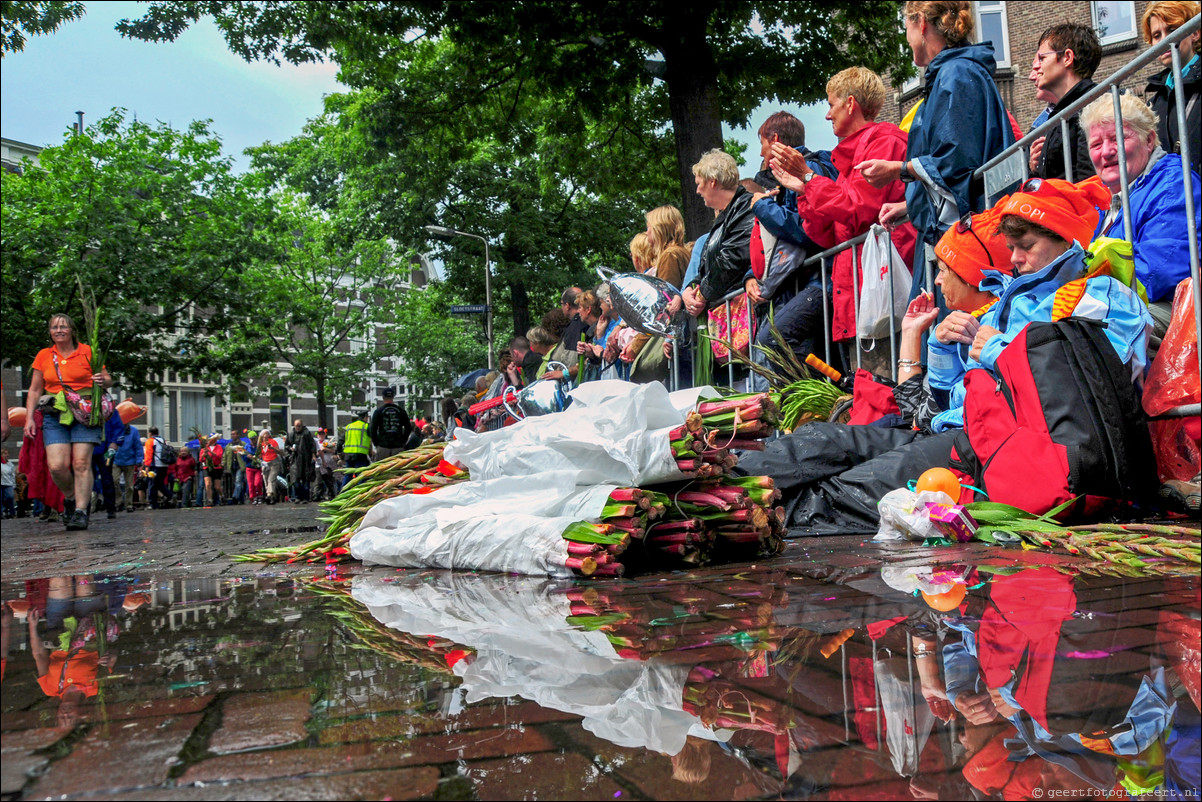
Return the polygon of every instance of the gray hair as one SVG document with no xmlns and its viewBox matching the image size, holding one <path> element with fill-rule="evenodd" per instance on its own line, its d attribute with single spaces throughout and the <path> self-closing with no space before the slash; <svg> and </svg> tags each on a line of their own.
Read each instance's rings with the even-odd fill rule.
<svg viewBox="0 0 1202 802">
<path fill-rule="evenodd" d="M 1158 145 L 1158 129 L 1159 119 L 1155 112 L 1141 99 L 1132 94 L 1124 94 L 1119 96 L 1124 129 L 1133 131 L 1143 140 L 1152 135 L 1152 149 Z M 1115 117 L 1112 96 L 1104 95 L 1091 103 L 1081 112 L 1080 123 L 1087 136 L 1091 128 L 1096 125 L 1115 122 Z"/>
</svg>

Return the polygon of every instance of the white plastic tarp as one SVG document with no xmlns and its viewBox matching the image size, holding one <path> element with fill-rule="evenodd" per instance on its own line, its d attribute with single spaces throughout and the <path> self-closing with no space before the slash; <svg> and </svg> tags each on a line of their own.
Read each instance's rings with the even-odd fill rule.
<svg viewBox="0 0 1202 802">
<path fill-rule="evenodd" d="M 717 394 L 709 387 L 669 393 L 658 383 L 639 385 L 616 381 L 597 381 L 573 390 L 573 405 L 562 413 L 528 419 L 499 431 L 480 433 L 457 430 L 459 439 L 446 446 L 445 459 L 468 467 L 473 480 L 421 495 L 409 494 L 381 502 L 369 511 L 349 544 L 351 555 L 364 562 L 404 567 L 429 567 L 571 576 L 562 531 L 574 520 L 596 520 L 613 487 L 642 485 L 679 477 L 668 439 L 669 430 L 684 423 L 684 413 L 700 398 Z"/>
<path fill-rule="evenodd" d="M 689 734 L 713 740 L 728 740 L 730 731 L 712 731 L 682 709 L 682 692 L 691 667 L 620 658 L 603 633 L 578 631 L 567 623 L 571 602 L 553 581 L 509 576 L 449 574 L 388 577 L 362 576 L 354 578 L 352 593 L 384 625 L 407 633 L 442 637 L 476 650 L 475 657 L 454 664 L 469 703 L 489 698 L 519 696 L 549 708 L 582 716 L 584 729 L 623 747 L 643 747 L 669 754 L 679 753 Z"/>
</svg>

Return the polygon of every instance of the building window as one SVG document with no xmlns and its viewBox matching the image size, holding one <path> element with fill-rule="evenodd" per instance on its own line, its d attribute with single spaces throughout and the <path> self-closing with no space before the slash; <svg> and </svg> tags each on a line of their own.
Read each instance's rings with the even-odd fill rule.
<svg viewBox="0 0 1202 802">
<path fill-rule="evenodd" d="M 288 419 L 288 391 L 286 387 L 281 385 L 271 386 L 269 397 L 270 404 L 269 420 L 273 433 L 287 433 L 290 425 Z"/>
<path fill-rule="evenodd" d="M 1137 23 L 1133 0 L 1094 0 L 1091 4 L 1092 20 L 1102 45 L 1106 45 L 1133 39 L 1137 37 Z"/>
<path fill-rule="evenodd" d="M 190 438 L 194 431 L 198 431 L 205 436 L 211 430 L 212 422 L 212 398 L 201 392 L 183 391 L 180 395 L 180 408 L 179 421 L 182 432 Z"/>
<path fill-rule="evenodd" d="M 1009 68 L 1011 63 L 1006 9 L 1003 0 L 981 0 L 973 4 L 977 42 L 992 42 L 998 68 Z"/>
</svg>

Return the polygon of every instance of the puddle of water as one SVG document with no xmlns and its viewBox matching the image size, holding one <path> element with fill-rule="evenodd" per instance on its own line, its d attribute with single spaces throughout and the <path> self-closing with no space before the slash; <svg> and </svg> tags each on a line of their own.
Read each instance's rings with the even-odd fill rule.
<svg viewBox="0 0 1202 802">
<path fill-rule="evenodd" d="M 776 563 L 603 582 L 572 582 L 495 575 L 378 570 L 308 579 L 270 573 L 231 579 L 155 579 L 154 575 L 92 576 L 4 583 L 3 796 L 14 799 L 116 792 L 127 798 L 364 798 L 851 799 L 1094 796 L 1113 790 L 1195 790 L 1199 763 L 1199 585 L 1197 577 L 1093 578 L 1061 569 L 959 564 L 832 570 L 812 563 Z"/>
</svg>

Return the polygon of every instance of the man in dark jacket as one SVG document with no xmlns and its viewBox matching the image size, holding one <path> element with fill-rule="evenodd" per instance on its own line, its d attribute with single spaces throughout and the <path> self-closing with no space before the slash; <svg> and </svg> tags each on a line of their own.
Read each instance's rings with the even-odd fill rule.
<svg viewBox="0 0 1202 802">
<path fill-rule="evenodd" d="M 697 191 L 707 206 L 719 213 L 708 235 L 700 260 L 699 279 L 682 292 L 684 306 L 695 318 L 741 284 L 742 278 L 750 268 L 750 239 L 754 218 L 751 208 L 752 195 L 740 185 L 737 165 L 730 155 L 717 148 L 704 154 L 693 167 Z"/>
<path fill-rule="evenodd" d="M 370 435 L 374 450 L 374 459 L 378 460 L 391 456 L 404 450 L 412 430 L 412 424 L 404 409 L 395 404 L 396 389 L 390 386 L 382 392 L 383 401 L 373 414 L 370 425 Z"/>
<path fill-rule="evenodd" d="M 1050 113 L 1055 114 L 1075 102 L 1096 85 L 1091 79 L 1101 60 L 1102 49 L 1096 33 L 1090 26 L 1073 23 L 1062 23 L 1048 28 L 1041 37 L 1033 63 L 1036 79 L 1036 89 L 1058 98 Z M 1065 173 L 1065 146 L 1060 125 L 1055 125 L 1045 136 L 1032 143 L 1030 158 L 1032 174 L 1042 178 L 1063 178 L 1076 182 L 1090 178 L 1095 172 L 1089 156 L 1087 133 L 1080 128 L 1078 112 L 1067 119 L 1070 141 L 1068 145 L 1072 168 L 1071 178 Z"/>
<path fill-rule="evenodd" d="M 310 498 L 310 489 L 316 473 L 316 444 L 313 436 L 300 419 L 295 419 L 293 429 L 286 438 L 285 447 L 291 458 L 290 479 L 293 489 L 293 500 L 306 504 Z"/>
</svg>

